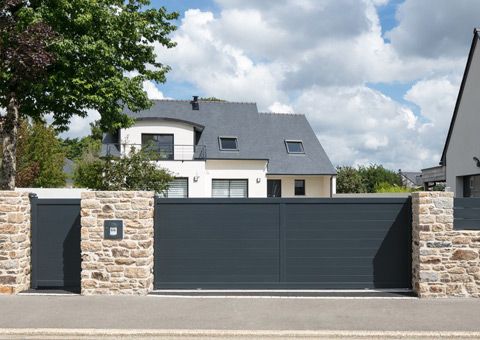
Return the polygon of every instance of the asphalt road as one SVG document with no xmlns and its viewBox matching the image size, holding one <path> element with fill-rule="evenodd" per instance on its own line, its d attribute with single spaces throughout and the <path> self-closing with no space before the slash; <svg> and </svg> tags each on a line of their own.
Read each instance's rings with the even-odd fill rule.
<svg viewBox="0 0 480 340">
<path fill-rule="evenodd" d="M 23 328 L 88 329 L 201 330 L 270 330 L 281 331 L 288 330 L 313 331 L 334 330 L 357 331 L 457 331 L 480 332 L 480 301 L 473 299 L 456 299 L 422 300 L 414 298 L 398 299 L 276 298 L 166 297 L 103 296 L 87 297 L 71 295 L 73 296 L 0 296 L 0 328 Z"/>
</svg>

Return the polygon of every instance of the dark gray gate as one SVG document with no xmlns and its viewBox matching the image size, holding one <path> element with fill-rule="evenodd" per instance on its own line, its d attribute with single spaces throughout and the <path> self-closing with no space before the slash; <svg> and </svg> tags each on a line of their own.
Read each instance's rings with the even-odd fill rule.
<svg viewBox="0 0 480 340">
<path fill-rule="evenodd" d="M 80 240 L 80 199 L 39 199 L 33 196 L 31 200 L 32 216 L 32 267 L 31 284 L 32 288 L 51 287 L 80 288 L 80 282 L 81 263 Z"/>
<path fill-rule="evenodd" d="M 346 288 L 411 288 L 411 203 L 409 198 L 364 198 L 358 199 L 336 198 L 332 199 L 157 199 L 155 213 L 155 285 L 156 289 L 167 288 L 228 288 L 232 289 L 279 288 L 297 289 Z"/>
</svg>

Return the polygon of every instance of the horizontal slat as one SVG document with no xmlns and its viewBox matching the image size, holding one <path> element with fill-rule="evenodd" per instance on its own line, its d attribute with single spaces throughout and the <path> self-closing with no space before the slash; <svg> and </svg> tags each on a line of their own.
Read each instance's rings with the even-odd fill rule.
<svg viewBox="0 0 480 340">
<path fill-rule="evenodd" d="M 457 208 L 480 208 L 480 198 L 454 198 L 454 207 Z"/>
<path fill-rule="evenodd" d="M 454 211 L 454 216 L 455 218 L 466 219 L 480 219 L 480 208 L 455 208 Z"/>
<path fill-rule="evenodd" d="M 458 218 L 454 219 L 454 229 L 459 230 L 480 230 L 480 219 L 456 219 Z"/>
<path fill-rule="evenodd" d="M 380 204 L 394 204 L 403 205 L 409 203 L 412 199 L 409 197 L 376 197 L 374 198 L 366 197 L 360 198 L 234 198 L 230 199 L 220 198 L 190 198 L 187 200 L 171 198 L 173 199 L 157 200 L 158 205 L 194 204 L 200 205 L 219 204 L 231 204 L 235 205 L 242 204 L 304 204 L 340 205 L 349 204 L 359 204 L 363 205 Z"/>
</svg>

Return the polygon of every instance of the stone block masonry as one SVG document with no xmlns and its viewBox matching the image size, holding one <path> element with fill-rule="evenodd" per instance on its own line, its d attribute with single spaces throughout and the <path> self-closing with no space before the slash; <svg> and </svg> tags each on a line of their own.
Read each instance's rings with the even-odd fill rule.
<svg viewBox="0 0 480 340">
<path fill-rule="evenodd" d="M 412 285 L 419 297 L 480 297 L 480 231 L 453 230 L 454 219 L 453 214 L 453 193 L 443 192 L 419 192 L 412 194 L 413 230 Z"/>
<path fill-rule="evenodd" d="M 31 243 L 30 222 L 30 201 L 28 193 L 9 191 L 0 191 L 0 294 L 15 294 L 19 292 L 30 288 L 31 256 L 30 247 Z"/>
<path fill-rule="evenodd" d="M 83 192 L 81 199 L 81 245 L 82 257 L 81 290 L 82 295 L 89 295 L 106 294 L 113 295 L 120 294 L 145 295 L 153 289 L 153 270 L 154 258 L 153 254 L 154 214 L 154 192 L 130 192 L 120 191 L 118 192 Z M 123 240 L 104 240 L 104 221 L 109 219 L 123 219 Z"/>
</svg>

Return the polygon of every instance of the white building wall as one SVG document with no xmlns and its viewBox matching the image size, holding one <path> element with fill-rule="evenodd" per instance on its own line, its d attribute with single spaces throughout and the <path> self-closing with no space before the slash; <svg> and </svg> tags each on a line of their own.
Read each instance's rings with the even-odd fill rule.
<svg viewBox="0 0 480 340">
<path fill-rule="evenodd" d="M 206 175 L 205 165 L 205 161 L 157 161 L 158 166 L 170 171 L 174 177 L 188 177 L 188 193 L 189 197 L 193 198 L 210 197 L 206 192 L 207 184 L 208 179 Z"/>
<path fill-rule="evenodd" d="M 296 197 L 304 197 L 308 198 L 319 197 L 330 197 L 331 192 L 330 189 L 330 183 L 331 176 L 324 176 L 320 175 L 314 176 L 306 176 L 302 175 L 288 176 L 267 175 L 267 179 L 277 179 L 281 180 L 281 194 L 283 198 Z M 295 180 L 305 180 L 305 196 L 295 196 L 294 186 Z"/>
<path fill-rule="evenodd" d="M 457 197 L 463 197 L 463 176 L 480 174 L 480 168 L 476 166 L 473 157 L 480 158 L 480 97 L 479 93 L 480 85 L 480 42 L 477 42 L 477 46 L 474 52 L 472 60 L 457 114 L 456 120 L 453 129 L 446 155 L 446 173 L 447 187 L 454 192 Z"/>
<path fill-rule="evenodd" d="M 206 160 L 206 175 L 207 181 L 206 189 L 207 197 L 211 197 L 213 179 L 248 179 L 248 197 L 266 197 L 267 195 L 266 173 L 267 169 L 267 160 Z"/>
<path fill-rule="evenodd" d="M 266 182 L 266 175 L 267 161 L 263 160 L 208 160 L 206 161 L 163 161 L 157 162 L 158 166 L 170 171 L 174 177 L 188 177 L 189 193 L 189 197 L 194 198 L 207 197 L 211 197 L 212 193 L 212 179 L 248 179 L 248 197 L 266 197 L 267 193 Z"/>
<path fill-rule="evenodd" d="M 121 144 L 131 145 L 129 144 L 140 146 L 142 142 L 142 134 L 174 134 L 174 146 L 175 144 L 174 155 L 175 159 L 188 160 L 193 159 L 194 145 L 195 144 L 194 137 L 194 127 L 189 124 L 180 122 L 164 120 L 138 120 L 133 127 L 120 130 L 120 136 Z M 127 146 L 127 152 L 129 151 L 129 147 Z"/>
</svg>

